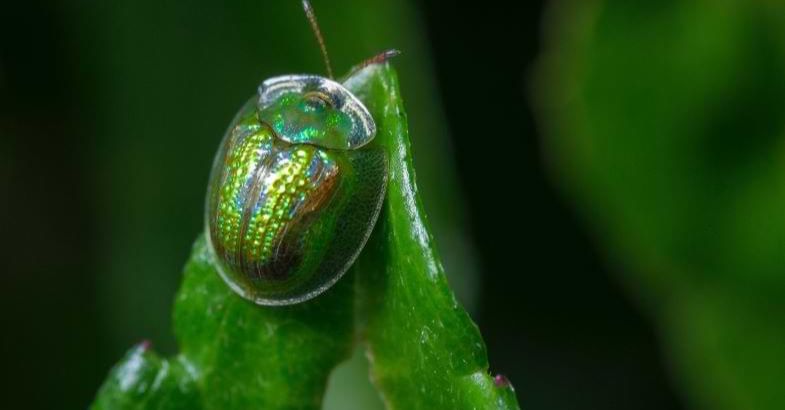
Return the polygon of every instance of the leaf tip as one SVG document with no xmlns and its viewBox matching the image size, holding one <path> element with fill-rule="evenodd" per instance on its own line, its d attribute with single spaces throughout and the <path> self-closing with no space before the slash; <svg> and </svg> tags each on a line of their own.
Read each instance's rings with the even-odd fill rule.
<svg viewBox="0 0 785 410">
<path fill-rule="evenodd" d="M 495 386 L 501 388 L 506 388 L 510 386 L 510 382 L 508 378 L 504 375 L 502 374 L 498 374 L 492 378 Z"/>
</svg>

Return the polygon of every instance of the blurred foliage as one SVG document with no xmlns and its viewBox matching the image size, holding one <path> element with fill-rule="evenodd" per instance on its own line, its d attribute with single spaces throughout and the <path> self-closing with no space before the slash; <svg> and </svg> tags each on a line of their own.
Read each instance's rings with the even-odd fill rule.
<svg viewBox="0 0 785 410">
<path fill-rule="evenodd" d="M 368 350 L 373 377 L 390 408 L 411 409 L 487 408 L 518 409 L 515 395 L 510 383 L 490 377 L 484 344 L 477 328 L 448 287 L 417 192 L 405 114 L 395 73 L 389 66 L 372 66 L 355 75 L 346 84 L 366 105 L 377 122 L 378 134 L 372 144 L 386 150 L 389 160 L 389 182 L 383 212 L 369 244 L 346 279 L 318 298 L 293 306 L 259 307 L 235 295 L 215 272 L 216 261 L 202 237 L 196 242 L 175 307 L 175 330 L 182 352 L 171 359 L 160 359 L 145 343 L 133 349 L 111 374 L 96 398 L 95 409 L 167 409 L 320 408 L 329 373 L 351 353 L 355 331 Z"/>
<path fill-rule="evenodd" d="M 695 409 L 773 409 L 785 407 L 785 298 L 785 99 L 785 7 L 781 2 L 757 0 L 633 2 L 621 0 L 555 2 L 546 21 L 549 32 L 535 83 L 551 168 L 608 249 L 626 286 L 634 291 L 658 323 L 675 374 Z"/>
</svg>

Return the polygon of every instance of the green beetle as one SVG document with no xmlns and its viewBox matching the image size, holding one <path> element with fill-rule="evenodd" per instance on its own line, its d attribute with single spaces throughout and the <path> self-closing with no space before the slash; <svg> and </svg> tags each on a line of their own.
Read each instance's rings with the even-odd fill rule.
<svg viewBox="0 0 785 410">
<path fill-rule="evenodd" d="M 387 159 L 384 151 L 368 145 L 377 133 L 374 120 L 362 102 L 338 82 L 317 75 L 286 75 L 267 79 L 259 86 L 258 94 L 242 108 L 230 125 L 214 160 L 206 200 L 206 233 L 219 273 L 230 288 L 243 297 L 261 305 L 287 305 L 301 302 L 319 295 L 339 280 L 360 253 L 378 217 L 386 190 Z M 304 7 L 324 54 L 328 75 L 332 77 L 326 51 L 311 6 L 303 0 Z M 382 62 L 398 53 L 391 49 L 365 61 L 350 72 L 368 65 Z"/>
</svg>

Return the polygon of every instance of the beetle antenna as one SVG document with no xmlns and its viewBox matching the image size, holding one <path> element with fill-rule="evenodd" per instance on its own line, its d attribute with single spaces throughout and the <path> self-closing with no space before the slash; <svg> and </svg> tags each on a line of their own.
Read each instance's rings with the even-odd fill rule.
<svg viewBox="0 0 785 410">
<path fill-rule="evenodd" d="M 352 67 L 349 72 L 344 78 L 349 78 L 353 75 L 358 71 L 368 66 L 376 64 L 381 64 L 401 54 L 400 50 L 394 49 L 389 49 L 384 51 L 362 61 L 358 64 Z"/>
<path fill-rule="evenodd" d="M 322 53 L 328 76 L 331 80 L 333 77 L 332 69 L 327 51 L 326 46 L 319 27 L 316 16 L 313 9 L 308 0 L 302 0 L 302 5 L 318 43 Z"/>
</svg>

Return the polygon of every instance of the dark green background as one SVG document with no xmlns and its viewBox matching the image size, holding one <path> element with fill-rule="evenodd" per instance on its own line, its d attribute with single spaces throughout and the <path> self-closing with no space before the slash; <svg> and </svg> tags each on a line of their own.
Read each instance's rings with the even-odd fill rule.
<svg viewBox="0 0 785 410">
<path fill-rule="evenodd" d="M 0 361 L 4 380 L 0 386 L 1 408 L 84 408 L 109 369 L 132 344 L 149 337 L 163 353 L 175 350 L 170 333 L 170 306 L 192 241 L 201 229 L 205 183 L 214 150 L 229 119 L 264 77 L 291 72 L 322 72 L 319 54 L 296 1 L 210 1 L 199 5 L 176 2 L 29 1 L 4 5 L 0 17 L 0 226 L 3 239 L 0 285 Z M 623 292 L 613 273 L 619 268 L 603 262 L 603 252 L 546 171 L 531 102 L 531 71 L 540 51 L 543 5 L 531 1 L 513 8 L 490 3 L 462 5 L 434 2 L 364 2 L 355 9 L 350 2 L 314 1 L 338 73 L 381 48 L 398 47 L 405 53 L 396 60 L 411 122 L 417 166 L 428 208 L 439 209 L 443 226 L 466 219 L 479 266 L 480 278 L 456 275 L 455 284 L 475 291 L 460 290 L 487 341 L 492 371 L 505 374 L 514 382 L 522 407 L 529 409 L 679 409 L 682 395 L 674 387 L 651 322 Z M 455 167 L 465 210 L 446 199 L 456 189 L 440 178 Z M 445 228 L 437 241 L 449 250 L 461 245 L 462 238 Z M 388 26 L 375 25 L 371 16 L 383 14 Z M 449 143 L 433 137 L 439 132 L 449 132 Z M 621 7 L 620 16 L 641 12 Z"/>
</svg>

